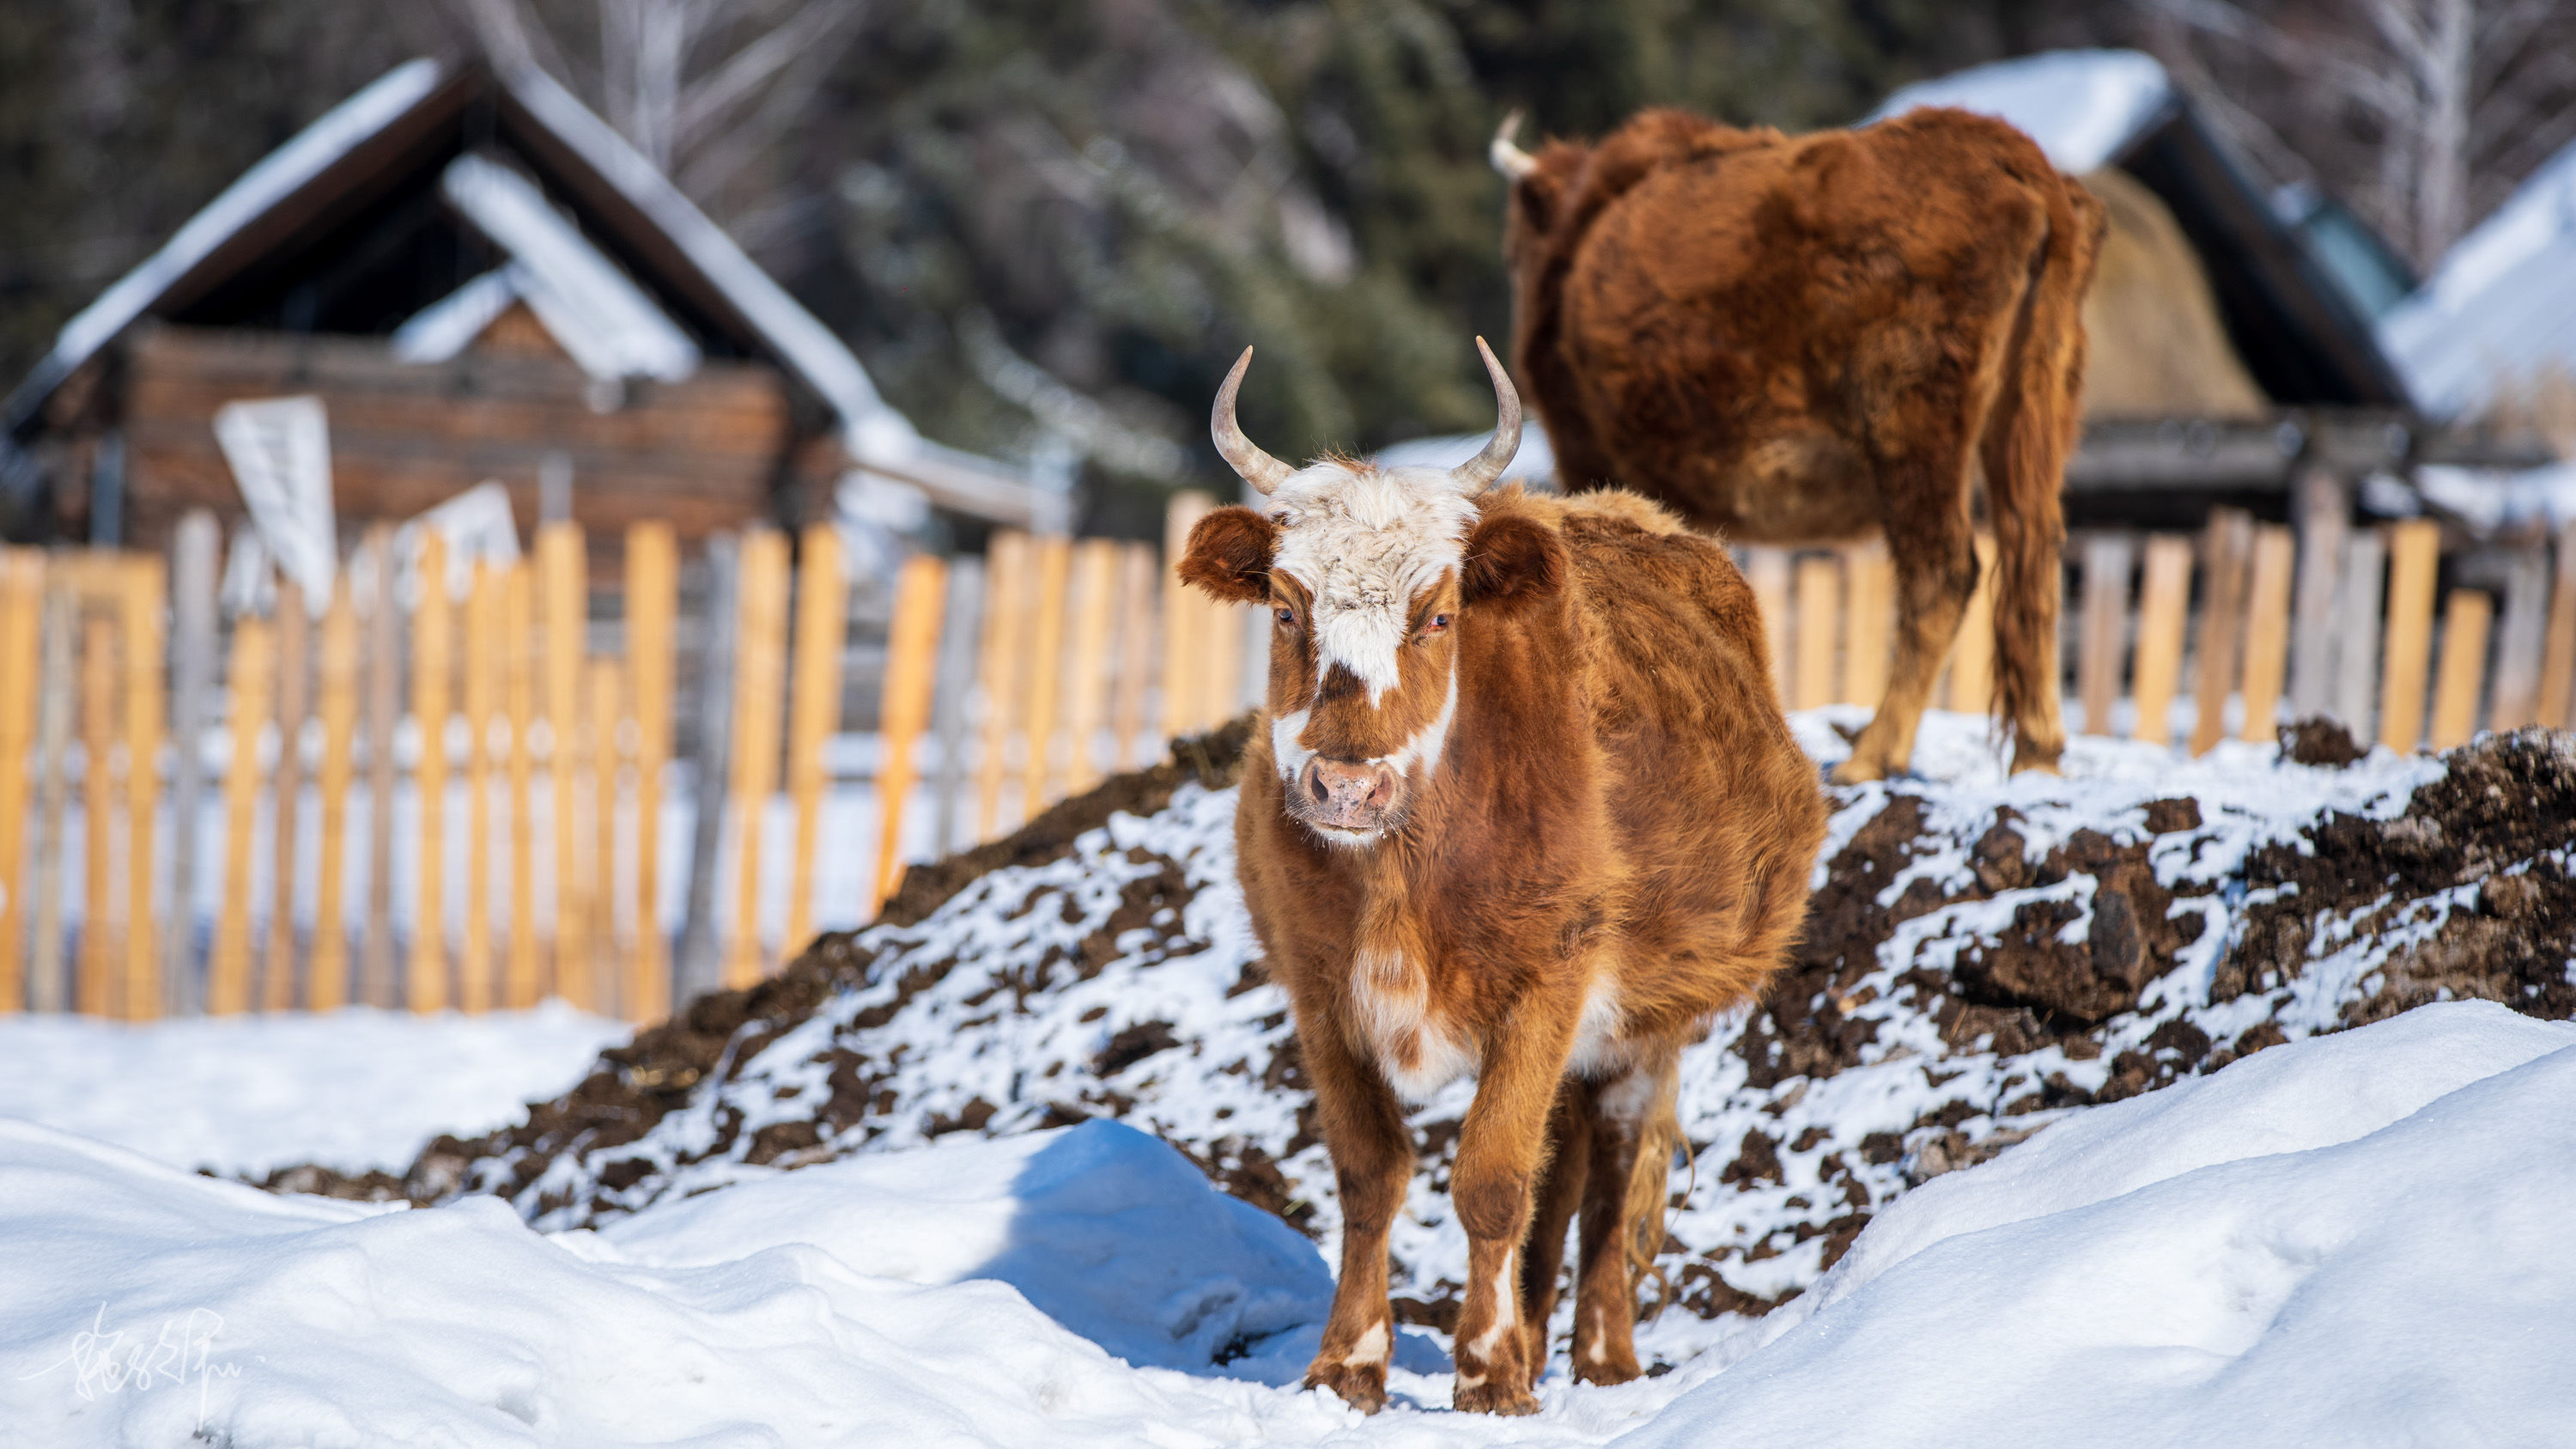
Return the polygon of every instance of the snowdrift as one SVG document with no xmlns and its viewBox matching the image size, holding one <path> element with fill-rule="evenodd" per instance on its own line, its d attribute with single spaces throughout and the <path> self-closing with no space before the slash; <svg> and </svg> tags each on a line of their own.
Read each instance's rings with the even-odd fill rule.
<svg viewBox="0 0 2576 1449">
<path fill-rule="evenodd" d="M 1423 1329 L 1407 1329 L 1392 1378 L 1395 1407 L 1373 1420 L 1294 1384 L 1317 1329 L 1265 1330 L 1322 1308 L 1324 1260 L 1279 1222 L 1217 1192 L 1171 1148 L 1115 1121 L 869 1154 L 646 1206 L 601 1227 L 542 1234 L 487 1195 L 426 1209 L 265 1194 L 56 1130 L 0 1120 L 0 1241 L 11 1249 L 0 1318 L 0 1443 L 57 1446 L 671 1443 L 712 1445 L 1731 1444 L 2042 1442 L 2302 1446 L 2554 1442 L 2576 1406 L 2576 1262 L 2563 1251 L 2564 1205 L 2576 1191 L 2576 1028 L 2479 1003 L 2442 1003 L 2358 1030 L 2275 1047 L 2217 1073 L 2076 1115 L 2000 1159 L 1940 1179 L 1888 1206 L 1809 1294 L 1650 1378 L 1611 1389 L 1545 1381 L 1537 1420 L 1446 1414 L 1446 1363 Z M 1185 1371 L 1139 1363 L 1191 1363 L 1222 1338 L 1236 1357 Z"/>
<path fill-rule="evenodd" d="M 578 1084 L 598 1051 L 630 1039 L 625 1024 L 579 1012 L 557 998 L 523 1012 L 420 1015 L 352 1005 L 332 1012 L 171 1018 L 145 1025 L 54 1013 L 0 1014 L 0 1111 L 124 1147 L 165 1163 L 231 1174 L 267 1174 L 291 1164 L 317 1162 L 342 1173 L 401 1166 L 416 1158 L 423 1142 L 441 1132 L 489 1131 L 522 1118 L 527 1099 Z"/>
<path fill-rule="evenodd" d="M 2491 737 L 2444 758 L 2358 752 L 2330 725 L 2295 733 L 2283 749 L 2230 744 L 2197 761 L 2117 740 L 2079 738 L 2062 777 L 2000 775 L 1978 719 L 1931 716 L 1911 780 L 1839 790 L 1805 945 L 1760 1009 L 1720 1027 L 1686 1059 L 1682 1107 L 1691 1160 L 1676 1165 L 1666 1267 L 1673 1305 L 1640 1346 L 1676 1364 L 1816 1286 L 1872 1220 L 1913 1189 L 2062 1122 L 2298 1040 L 2451 998 L 2484 998 L 2537 1018 L 2576 1016 L 2576 735 Z M 970 857 L 917 871 L 885 924 L 826 940 L 775 981 L 694 1002 L 678 1020 L 604 1054 L 599 1072 L 509 1132 L 434 1143 L 404 1176 L 302 1174 L 294 1185 L 427 1203 L 495 1193 L 541 1230 L 606 1228 L 646 1208 L 819 1163 L 1113 1118 L 1170 1143 L 1219 1186 L 1329 1246 L 1336 1229 L 1329 1163 L 1311 1124 L 1284 993 L 1266 982 L 1232 876 L 1230 779 L 1240 725 Z M 1473 1086 L 1462 1082 L 1418 1112 L 1424 1163 L 1396 1238 L 1399 1316 L 1436 1332 L 1451 1322 L 1465 1248 L 1445 1201 L 1445 1165 Z M 1861 712 L 1825 710 L 1796 720 L 1810 753 L 1830 764 Z M 1258 1347 L 1211 1342 L 1212 1360 Z"/>
</svg>

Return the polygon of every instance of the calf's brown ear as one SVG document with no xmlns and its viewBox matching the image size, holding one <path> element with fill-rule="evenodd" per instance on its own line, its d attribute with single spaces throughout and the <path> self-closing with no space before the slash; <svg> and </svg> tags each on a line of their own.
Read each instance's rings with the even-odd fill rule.
<svg viewBox="0 0 2576 1449">
<path fill-rule="evenodd" d="M 1181 580 L 1225 602 L 1260 602 L 1269 598 L 1268 570 L 1277 548 L 1279 529 L 1260 513 L 1239 505 L 1212 510 L 1193 527 L 1177 571 Z"/>
<path fill-rule="evenodd" d="M 1564 544 L 1555 531 L 1525 514 L 1503 511 L 1485 516 L 1470 533 L 1466 542 L 1461 582 L 1462 603 L 1466 605 L 1509 614 L 1557 594 L 1564 585 L 1568 561 Z"/>
</svg>

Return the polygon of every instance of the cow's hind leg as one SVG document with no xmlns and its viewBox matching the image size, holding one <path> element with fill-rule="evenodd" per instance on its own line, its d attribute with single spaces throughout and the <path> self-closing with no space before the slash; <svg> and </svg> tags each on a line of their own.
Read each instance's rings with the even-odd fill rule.
<svg viewBox="0 0 2576 1449">
<path fill-rule="evenodd" d="M 1527 1347 L 1527 1378 L 1533 1388 L 1547 1362 L 1549 1323 L 1556 1302 L 1569 1230 L 1585 1190 L 1591 1154 L 1591 1110 L 1585 1084 L 1569 1078 L 1560 1084 L 1548 1128 L 1549 1148 L 1534 1194 L 1535 1213 L 1521 1262 L 1521 1316 Z"/>
<path fill-rule="evenodd" d="M 1904 771 L 1909 765 L 1918 727 L 1979 575 L 1963 488 L 1958 490 L 1956 507 L 1890 527 L 1890 542 L 1899 589 L 1896 653 L 1886 689 L 1874 716 L 1833 778 L 1840 784 L 1879 779 Z"/>
<path fill-rule="evenodd" d="M 1671 1153 L 1680 1138 L 1676 1119 L 1677 1051 L 1658 1047 L 1620 1076 L 1586 1086 L 1592 1157 L 1582 1206 L 1572 1358 L 1575 1378 L 1590 1384 L 1626 1383 L 1641 1374 L 1634 1346 L 1637 1280 L 1662 1244 Z"/>
<path fill-rule="evenodd" d="M 1531 1229 L 1533 1191 L 1545 1153 L 1547 1128 L 1570 1046 L 1573 1014 L 1533 1000 L 1500 1025 L 1487 1044 L 1477 1093 L 1463 1125 L 1451 1183 L 1452 1204 L 1469 1240 L 1468 1277 L 1453 1346 L 1456 1369 L 1453 1403 L 1459 1410 L 1517 1414 L 1537 1412 L 1528 1357 L 1530 1341 L 1522 1327 L 1519 1256 Z"/>
<path fill-rule="evenodd" d="M 1305 1376 L 1305 1386 L 1329 1388 L 1349 1404 L 1372 1413 L 1384 1406 L 1394 1331 L 1388 1285 L 1389 1233 L 1413 1167 L 1414 1139 L 1395 1094 L 1374 1065 L 1358 1058 L 1328 1024 L 1309 1032 L 1301 1020 L 1300 1043 L 1335 1170 L 1343 1223 L 1340 1269 L 1333 1304 L 1318 1351 Z"/>
</svg>

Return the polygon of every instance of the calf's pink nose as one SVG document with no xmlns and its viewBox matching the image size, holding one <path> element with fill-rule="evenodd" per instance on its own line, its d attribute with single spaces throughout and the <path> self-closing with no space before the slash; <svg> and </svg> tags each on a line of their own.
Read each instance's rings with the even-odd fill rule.
<svg viewBox="0 0 2576 1449">
<path fill-rule="evenodd" d="M 1309 760 L 1301 773 L 1299 788 L 1305 795 L 1310 814 L 1324 824 L 1347 829 L 1370 829 L 1379 824 L 1393 800 L 1397 783 L 1393 770 L 1383 763 L 1331 761 L 1318 756 Z"/>
</svg>

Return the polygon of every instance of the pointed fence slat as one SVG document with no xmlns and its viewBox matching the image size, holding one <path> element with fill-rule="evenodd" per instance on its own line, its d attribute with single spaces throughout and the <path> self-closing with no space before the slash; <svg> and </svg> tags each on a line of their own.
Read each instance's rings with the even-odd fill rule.
<svg viewBox="0 0 2576 1449">
<path fill-rule="evenodd" d="M 354 753 L 359 706 L 359 624 L 345 570 L 338 579 L 322 624 L 319 678 L 319 709 L 324 739 L 319 776 L 320 826 L 314 934 L 307 979 L 307 1005 L 313 1011 L 337 1010 L 347 1002 L 349 986 L 348 935 L 344 906 L 347 802 L 354 775 Z"/>
<path fill-rule="evenodd" d="M 831 523 L 817 523 L 804 530 L 798 571 L 792 695 L 787 754 L 787 781 L 795 812 L 787 928 L 781 942 L 781 962 L 800 954 L 813 934 L 815 876 L 819 858 L 820 822 L 826 784 L 825 744 L 839 724 L 842 687 L 841 661 L 847 629 L 849 591 L 838 528 Z"/>
<path fill-rule="evenodd" d="M 583 728 L 578 695 L 586 646 L 587 604 L 584 539 L 580 525 L 560 520 L 539 525 L 536 541 L 536 604 L 543 633 L 542 700 L 547 726 L 549 802 L 554 849 L 554 990 L 575 1006 L 590 1011 L 598 1005 L 588 937 L 590 909 L 588 847 L 577 806 L 578 744 Z"/>
<path fill-rule="evenodd" d="M 125 856 L 128 876 L 123 997 L 127 1020 L 150 1020 L 162 1015 L 166 1006 L 158 929 L 161 914 L 156 899 L 156 823 L 160 806 L 160 756 L 165 716 L 163 614 L 168 588 L 166 568 L 157 556 L 136 556 L 127 560 L 120 593 L 125 671 L 124 690 L 128 804 Z"/>
<path fill-rule="evenodd" d="M 661 923 L 660 888 L 662 777 L 671 756 L 674 660 L 673 628 L 677 610 L 679 565 L 676 536 L 668 524 L 655 522 L 636 525 L 627 535 L 627 657 L 636 718 L 636 819 L 634 892 L 634 942 L 623 999 L 629 1019 L 640 1023 L 661 1020 L 670 1013 L 670 962 Z"/>
<path fill-rule="evenodd" d="M 466 727 L 464 763 L 466 860 L 462 883 L 463 921 L 456 956 L 457 1006 L 466 1013 L 489 1011 L 495 994 L 491 929 L 491 868 L 490 752 L 500 686 L 502 640 L 500 636 L 501 576 L 488 562 L 478 560 L 473 568 L 460 639 L 462 658 L 462 711 Z"/>
<path fill-rule="evenodd" d="M 2290 528 L 2269 525 L 2256 528 L 2250 569 L 2242 692 L 2244 712 L 2240 737 L 2246 741 L 2269 742 L 2275 738 L 2275 722 L 2289 660 L 2295 538 Z"/>
<path fill-rule="evenodd" d="M 2107 735 L 2113 706 L 2119 697 L 2126 651 L 2131 577 L 2136 561 L 2136 541 L 2131 535 L 2106 533 L 2087 538 L 2082 555 L 2083 584 L 2077 665 L 2079 698 L 2084 709 L 2086 731 Z"/>
<path fill-rule="evenodd" d="M 2336 634 L 2334 713 L 2359 741 L 2372 739 L 2379 691 L 2382 617 L 2387 539 L 2382 529 L 2356 529 L 2346 539 L 2337 611 L 2351 623 Z"/>
<path fill-rule="evenodd" d="M 583 737 L 591 772 L 587 813 L 596 843 L 592 853 L 591 921 L 588 937 L 594 959 L 592 972 L 598 1012 L 628 1015 L 622 996 L 624 969 L 618 917 L 619 785 L 622 757 L 619 735 L 626 704 L 625 674 L 617 659 L 595 657 L 589 661 L 582 690 L 588 714 Z"/>
<path fill-rule="evenodd" d="M 308 703 L 306 691 L 308 618 L 301 589 L 293 580 L 279 577 L 276 587 L 276 605 L 272 616 L 276 643 L 277 715 L 281 747 L 272 780 L 272 904 L 260 985 L 261 1009 L 274 1012 L 292 1008 L 295 998 L 296 933 L 294 929 L 298 807 L 302 789 L 300 740 Z"/>
<path fill-rule="evenodd" d="M 904 868 L 902 841 L 907 802 L 915 781 L 915 749 L 930 720 L 933 686 L 947 586 L 945 564 L 935 556 L 917 555 L 906 559 L 898 574 L 880 708 L 880 763 L 876 785 L 880 822 L 868 914 L 872 919 L 899 887 Z"/>
<path fill-rule="evenodd" d="M 2563 526 L 2556 540 L 2556 564 L 2543 646 L 2538 699 L 2534 712 L 2536 722 L 2551 729 L 2567 728 L 2576 721 L 2576 520 Z"/>
<path fill-rule="evenodd" d="M 534 1006 L 544 993 L 544 966 L 535 911 L 537 843 L 533 817 L 534 756 L 531 736 L 536 712 L 536 640 L 533 572 L 527 565 L 513 565 L 503 577 L 501 599 L 503 702 L 508 724 L 509 750 L 506 762 L 510 813 L 508 873 L 510 884 L 510 931 L 502 1001 L 511 1010 Z"/>
<path fill-rule="evenodd" d="M 2424 735 L 2440 525 L 2424 520 L 2408 520 L 2389 528 L 2389 566 L 2380 704 L 2379 741 L 2402 753 L 2414 750 Z"/>
<path fill-rule="evenodd" d="M 2146 548 L 2137 631 L 2132 695 L 2137 715 L 2132 738 L 2161 746 L 2170 742 L 2170 706 L 2179 682 L 2184 646 L 2193 551 L 2193 541 L 2180 535 L 2151 536 Z"/>
<path fill-rule="evenodd" d="M 1153 677 L 1157 556 L 1150 545 L 1130 542 L 1120 547 L 1120 595 L 1118 637 L 1117 686 L 1112 726 L 1115 743 L 1113 768 L 1120 770 L 1139 768 L 1151 763 L 1144 750 L 1147 722 L 1147 700 Z"/>
<path fill-rule="evenodd" d="M 413 871 L 415 887 L 412 942 L 407 968 L 408 1005 L 416 1014 L 444 1011 L 450 1004 L 445 943 L 445 858 L 451 623 L 444 538 L 436 529 L 422 530 L 416 562 L 420 596 L 413 607 L 412 707 L 419 739 L 419 755 L 414 774 L 418 825 Z"/>
<path fill-rule="evenodd" d="M 950 562 L 934 697 L 934 730 L 938 737 L 940 762 L 935 789 L 936 822 L 932 833 L 934 856 L 944 858 L 960 846 L 960 816 L 968 786 L 967 763 L 972 704 L 985 610 L 985 574 L 981 559 L 963 554 Z"/>
<path fill-rule="evenodd" d="M 400 716 L 400 621 L 394 581 L 395 553 L 393 529 L 379 524 L 369 529 L 364 545 L 371 585 L 363 602 L 367 613 L 366 684 L 366 730 L 369 784 L 367 902 L 360 962 L 358 999 L 367 1005 L 389 1010 L 395 1006 L 395 948 L 392 912 L 394 881 L 394 800 L 397 780 L 395 738 Z"/>
<path fill-rule="evenodd" d="M 2205 588 L 2197 677 L 2194 684 L 2195 723 L 2189 746 L 2192 755 L 2204 753 L 2225 737 L 2225 704 L 2238 680 L 2246 620 L 2245 611 L 2253 541 L 2251 514 L 2236 508 L 2214 508 L 2202 538 Z"/>
<path fill-rule="evenodd" d="M 1027 744 L 1021 815 L 1023 821 L 1033 818 L 1058 796 L 1053 787 L 1056 774 L 1055 745 L 1058 733 L 1066 599 L 1071 557 L 1070 541 L 1061 535 L 1038 538 L 1035 543 L 1034 598 L 1022 727 Z"/>
<path fill-rule="evenodd" d="M 2336 669 L 2339 639 L 2352 623 L 2339 610 L 2349 528 L 2349 487 L 2324 467 L 2303 469 L 2294 486 L 2293 503 L 2297 558 L 2289 688 L 2293 718 L 2305 718 L 2332 712 L 2336 707 Z"/>
<path fill-rule="evenodd" d="M 34 899 L 34 939 L 30 956 L 30 1004 L 37 1011 L 65 1010 L 68 998 L 63 920 L 66 828 L 69 809 L 68 759 L 75 719 L 75 691 L 77 604 L 63 569 L 48 567 L 40 628 L 37 840 L 30 849 L 35 863 L 30 886 Z"/>
<path fill-rule="evenodd" d="M 977 840 L 993 838 L 1000 827 L 1000 807 L 1007 774 L 1008 752 L 1021 707 L 1021 680 L 1026 660 L 1031 591 L 1029 537 L 1007 529 L 992 536 L 987 556 L 984 628 L 979 675 L 983 705 L 977 774 Z"/>
<path fill-rule="evenodd" d="M 724 985 L 746 987 L 760 977 L 759 912 L 763 820 L 776 785 L 780 747 L 788 582 L 787 542 L 776 529 L 757 529 L 744 535 L 737 631 L 733 766 L 730 796 L 736 815 L 736 907 L 731 944 L 724 958 Z"/>
<path fill-rule="evenodd" d="M 267 622 L 245 617 L 235 624 L 227 681 L 230 712 L 230 751 L 224 788 L 226 837 L 220 909 L 209 968 L 208 1011 L 217 1015 L 243 1013 L 251 1004 L 250 888 L 259 782 L 258 756 L 272 685 L 272 636 Z"/>
<path fill-rule="evenodd" d="M 2498 630 L 2490 728 L 2502 733 L 2537 723 L 2548 597 L 2548 559 L 2545 547 L 2531 545 L 2514 549 L 2508 556 L 2506 588 Z"/>
<path fill-rule="evenodd" d="M 1196 523 L 1215 507 L 1214 497 L 1202 491 L 1185 490 L 1175 493 L 1167 505 L 1163 557 L 1162 734 L 1169 740 L 1197 732 L 1202 726 L 1200 682 L 1207 655 L 1207 635 L 1214 626 L 1213 606 L 1202 594 L 1181 584 L 1176 566 L 1186 555 L 1188 538 Z"/>
<path fill-rule="evenodd" d="M 28 928 L 26 829 L 33 779 L 31 754 L 37 726 L 37 673 L 44 591 L 44 558 L 38 550 L 0 547 L 0 1014 L 17 1012 L 27 1001 L 25 941 Z"/>
<path fill-rule="evenodd" d="M 169 908 L 163 936 L 164 996 L 174 1010 L 194 1015 L 203 1011 L 201 978 L 196 971 L 195 888 L 199 872 L 199 829 L 206 783 L 201 750 L 211 714 L 219 664 L 217 571 L 222 532 L 211 511 L 196 507 L 183 515 L 174 533 L 171 572 L 169 668 L 171 677 L 171 862 Z"/>
<path fill-rule="evenodd" d="M 98 1015 L 123 1015 L 117 954 L 113 875 L 116 858 L 113 820 L 114 786 L 111 756 L 116 738 L 117 630 L 113 619 L 94 613 L 83 621 L 80 673 L 82 737 L 84 752 L 85 898 L 78 998 L 82 1012 Z"/>
<path fill-rule="evenodd" d="M 1796 623 L 1795 666 L 1792 672 L 1792 708 L 1803 710 L 1835 703 L 1836 606 L 1841 587 L 1841 563 L 1831 556 L 1811 556 L 1798 560 L 1795 571 Z"/>
<path fill-rule="evenodd" d="M 2492 609 L 2490 596 L 2478 590 L 2456 589 L 2449 594 L 2445 608 L 2440 665 L 2435 683 L 2429 728 L 2429 747 L 2438 751 L 2466 743 L 2474 734 L 2482 681 L 2484 677 Z"/>
<path fill-rule="evenodd" d="M 1117 587 L 1118 549 L 1114 541 L 1095 539 L 1082 542 L 1074 550 L 1072 596 L 1072 672 L 1067 682 L 1064 714 L 1068 739 L 1063 793 L 1069 797 L 1089 790 L 1102 777 L 1096 754 L 1097 739 L 1106 721 L 1110 688 L 1110 651 Z"/>
</svg>

